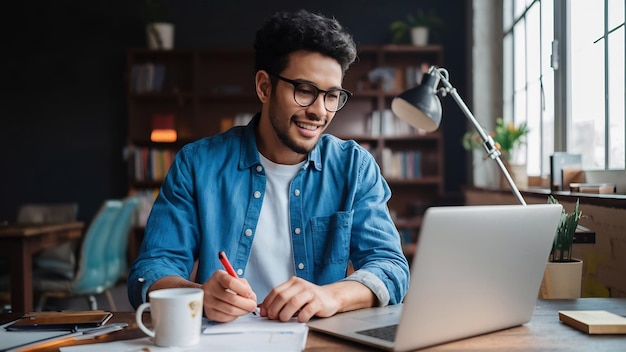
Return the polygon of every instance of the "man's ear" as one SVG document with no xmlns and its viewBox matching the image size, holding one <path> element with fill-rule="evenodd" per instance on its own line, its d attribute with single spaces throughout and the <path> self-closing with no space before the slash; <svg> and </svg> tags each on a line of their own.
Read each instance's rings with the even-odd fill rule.
<svg viewBox="0 0 626 352">
<path fill-rule="evenodd" d="M 257 95 L 262 103 L 265 103 L 269 101 L 271 95 L 272 87 L 271 81 L 268 73 L 263 70 L 258 70 L 255 76 L 255 83 Z"/>
</svg>

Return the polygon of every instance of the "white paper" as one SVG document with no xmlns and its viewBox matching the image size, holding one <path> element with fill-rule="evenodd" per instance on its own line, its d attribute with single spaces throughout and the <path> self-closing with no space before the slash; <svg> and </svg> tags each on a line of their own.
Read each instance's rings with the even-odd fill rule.
<svg viewBox="0 0 626 352">
<path fill-rule="evenodd" d="M 100 352 L 121 351 L 132 352 L 143 351 L 158 352 L 165 351 L 204 352 L 209 351 L 213 352 L 226 351 L 301 351 L 305 348 L 308 331 L 308 325 L 294 321 L 283 323 L 252 315 L 247 315 L 228 323 L 211 323 L 203 329 L 199 344 L 186 347 L 159 347 L 155 346 L 152 338 L 148 337 L 131 340 L 75 346 L 61 347 L 60 352 Z"/>
<path fill-rule="evenodd" d="M 68 338 L 74 336 L 82 335 L 82 332 L 60 331 L 39 331 L 35 330 L 21 331 L 8 331 L 4 328 L 13 323 L 13 321 L 0 326 L 0 351 L 9 351 L 18 350 L 34 344 L 42 343 L 45 341 L 49 342 L 55 340 Z"/>
<path fill-rule="evenodd" d="M 299 333 L 305 330 L 308 326 L 304 323 L 299 323 L 295 318 L 288 322 L 283 322 L 275 320 L 272 320 L 252 314 L 248 314 L 228 323 L 213 323 L 209 322 L 207 327 L 206 325 L 203 331 L 203 334 L 214 334 L 254 332 L 266 332 L 289 333 Z"/>
</svg>

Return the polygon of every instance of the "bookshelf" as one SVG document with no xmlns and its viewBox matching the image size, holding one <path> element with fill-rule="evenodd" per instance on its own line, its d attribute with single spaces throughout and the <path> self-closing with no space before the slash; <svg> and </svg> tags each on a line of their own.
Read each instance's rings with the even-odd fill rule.
<svg viewBox="0 0 626 352">
<path fill-rule="evenodd" d="M 155 194 L 176 151 L 188 142 L 220 132 L 236 124 L 245 124 L 260 107 L 254 88 L 254 53 L 252 49 L 224 48 L 220 49 L 184 49 L 164 50 L 130 49 L 127 54 L 127 96 L 128 118 L 127 156 L 129 175 L 129 193 L 146 192 Z M 344 87 L 355 94 L 350 101 L 335 117 L 327 131 L 343 139 L 354 139 L 369 150 L 376 158 L 393 192 L 389 205 L 399 229 L 407 241 L 415 239 L 421 222 L 420 215 L 426 207 L 436 203 L 443 193 L 443 152 L 442 137 L 439 132 L 424 134 L 398 122 L 390 111 L 391 99 L 418 80 L 422 70 L 433 64 L 440 65 L 444 62 L 442 46 L 372 45 L 359 47 L 358 59 L 349 69 L 344 80 Z M 174 127 L 177 133 L 177 141 L 172 143 L 156 143 L 149 140 L 154 115 L 174 115 Z M 393 74 L 393 79 L 383 78 Z"/>
<path fill-rule="evenodd" d="M 401 45 L 384 45 L 380 46 L 363 46 L 359 48 L 358 60 L 347 72 L 343 86 L 355 94 L 348 103 L 335 117 L 329 128 L 328 132 L 344 139 L 353 139 L 368 149 L 375 157 L 392 191 L 389 207 L 405 245 L 405 254 L 412 255 L 421 224 L 421 216 L 427 207 L 438 204 L 444 193 L 444 180 L 443 137 L 441 132 L 423 133 L 412 128 L 394 116 L 390 109 L 392 99 L 403 91 L 416 85 L 421 79 L 421 74 L 432 65 L 443 65 L 443 48 L 438 45 L 421 46 Z M 394 78 L 384 82 L 372 82 L 372 73 L 377 69 L 384 72 L 394 72 Z"/>
<path fill-rule="evenodd" d="M 127 91 L 128 123 L 127 156 L 129 175 L 129 193 L 158 189 L 175 153 L 185 144 L 200 138 L 218 133 L 237 123 L 242 123 L 258 110 L 258 100 L 254 94 L 253 53 L 252 49 L 204 49 L 200 50 L 188 49 L 164 50 L 132 49 L 127 52 Z M 176 141 L 172 143 L 151 142 L 150 137 L 153 119 L 158 115 L 171 115 L 177 135 Z"/>
</svg>

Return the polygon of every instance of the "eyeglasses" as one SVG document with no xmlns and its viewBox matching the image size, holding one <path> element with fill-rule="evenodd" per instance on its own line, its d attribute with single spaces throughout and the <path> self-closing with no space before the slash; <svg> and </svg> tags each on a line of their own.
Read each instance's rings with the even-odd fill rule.
<svg viewBox="0 0 626 352">
<path fill-rule="evenodd" d="M 294 99 L 297 104 L 302 107 L 307 107 L 312 105 L 317 99 L 321 92 L 324 96 L 324 105 L 327 111 L 331 112 L 335 112 L 344 107 L 352 93 L 344 89 L 337 89 L 323 90 L 310 83 L 296 81 L 283 77 L 279 75 L 270 73 L 270 75 L 275 77 L 294 86 Z"/>
</svg>

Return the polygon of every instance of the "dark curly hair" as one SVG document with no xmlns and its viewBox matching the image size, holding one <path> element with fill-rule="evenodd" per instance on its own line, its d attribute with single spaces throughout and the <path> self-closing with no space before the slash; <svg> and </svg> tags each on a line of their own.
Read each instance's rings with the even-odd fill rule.
<svg viewBox="0 0 626 352">
<path fill-rule="evenodd" d="M 255 71 L 264 70 L 271 73 L 281 73 L 286 66 L 289 54 L 296 51 L 303 50 L 320 53 L 334 59 L 341 65 L 343 75 L 356 58 L 356 45 L 351 35 L 333 18 L 329 18 L 303 10 L 299 10 L 295 12 L 278 12 L 265 21 L 264 25 L 257 31 L 255 43 Z"/>
</svg>

